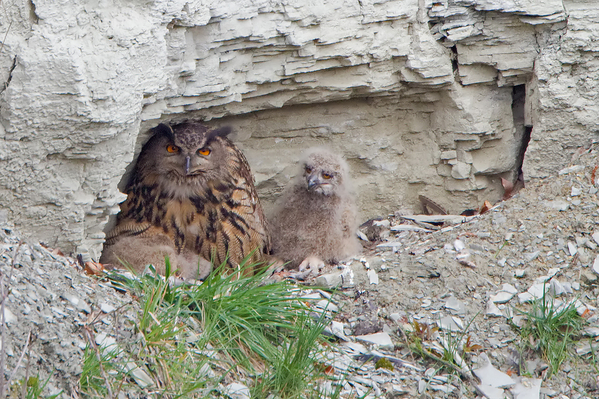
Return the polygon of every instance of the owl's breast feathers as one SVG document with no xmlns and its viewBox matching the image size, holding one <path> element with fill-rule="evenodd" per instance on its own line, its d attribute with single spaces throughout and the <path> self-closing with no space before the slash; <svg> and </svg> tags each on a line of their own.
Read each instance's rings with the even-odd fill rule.
<svg viewBox="0 0 599 399">
<path fill-rule="evenodd" d="M 169 192 L 158 182 L 149 185 L 143 181 L 132 181 L 128 189 L 128 199 L 122 203 L 116 226 L 107 236 L 106 245 L 114 244 L 121 236 L 138 236 L 142 237 L 163 234 L 169 237 L 179 253 L 186 248 L 217 265 L 228 259 L 229 266 L 234 267 L 251 254 L 250 262 L 260 261 L 264 255 L 270 253 L 271 245 L 262 209 L 255 191 L 247 162 L 241 157 L 241 161 L 230 166 L 237 168 L 228 182 L 216 181 L 209 181 L 183 197 Z"/>
</svg>

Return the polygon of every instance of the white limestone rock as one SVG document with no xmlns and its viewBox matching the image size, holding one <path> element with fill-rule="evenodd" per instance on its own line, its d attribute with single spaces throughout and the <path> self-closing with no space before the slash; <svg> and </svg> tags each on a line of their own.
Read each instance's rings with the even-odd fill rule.
<svg viewBox="0 0 599 399">
<path fill-rule="evenodd" d="M 591 143 L 599 107 L 599 83 L 591 78 L 599 52 L 599 9 L 588 1 L 568 5 L 568 20 L 561 0 L 487 0 L 423 2 L 416 0 L 350 1 L 324 0 L 316 7 L 308 1 L 290 2 L 151 0 L 143 4 L 82 1 L 67 6 L 64 2 L 8 0 L 0 20 L 1 31 L 6 33 L 0 63 L 0 217 L 14 221 L 19 229 L 66 251 L 87 252 L 86 256 L 97 260 L 107 227 L 124 198 L 117 188 L 147 136 L 145 131 L 162 121 L 192 117 L 234 126 L 234 139 L 249 159 L 264 206 L 268 209 L 291 174 L 299 151 L 325 141 L 367 173 L 357 175 L 355 184 L 364 218 L 396 210 L 398 197 L 406 204 L 417 204 L 418 196 L 413 184 L 423 185 L 452 212 L 501 199 L 502 189 L 496 175 L 514 170 L 524 128 L 514 125 L 513 86 L 526 84 L 521 123 L 534 127 L 523 165 L 527 177 L 543 177 L 568 167 L 574 147 L 564 150 L 562 142 Z"/>
</svg>

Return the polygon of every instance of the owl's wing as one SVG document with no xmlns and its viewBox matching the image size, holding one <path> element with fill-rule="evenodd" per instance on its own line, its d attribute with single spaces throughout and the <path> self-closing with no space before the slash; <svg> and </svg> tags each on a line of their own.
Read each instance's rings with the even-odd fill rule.
<svg viewBox="0 0 599 399">
<path fill-rule="evenodd" d="M 198 197 L 211 209 L 206 209 L 198 219 L 201 225 L 205 225 L 206 239 L 200 240 L 195 250 L 208 259 L 214 258 L 219 263 L 225 260 L 227 256 L 231 267 L 238 263 L 252 253 L 251 263 L 262 260 L 266 254 L 270 254 L 271 248 L 270 236 L 267 231 L 266 220 L 254 186 L 254 180 L 247 161 L 241 152 L 231 143 L 227 143 L 227 150 L 230 154 L 228 165 L 230 181 L 224 182 L 210 182 L 206 193 L 198 193 Z"/>
<path fill-rule="evenodd" d="M 272 247 L 270 234 L 265 215 L 255 188 L 255 181 L 250 168 L 249 164 L 241 151 L 235 148 L 238 154 L 239 162 L 239 168 L 240 182 L 237 184 L 247 192 L 246 200 L 240 202 L 244 203 L 246 212 L 251 213 L 251 217 L 248 218 L 250 222 L 250 227 L 253 231 L 252 235 L 254 244 L 261 243 L 262 250 L 264 254 L 270 254 Z"/>
</svg>

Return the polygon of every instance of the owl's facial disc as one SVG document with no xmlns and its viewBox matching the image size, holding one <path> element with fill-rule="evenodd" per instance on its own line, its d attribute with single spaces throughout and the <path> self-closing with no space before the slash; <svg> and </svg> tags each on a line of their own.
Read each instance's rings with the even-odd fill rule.
<svg viewBox="0 0 599 399">
<path fill-rule="evenodd" d="M 333 183 L 332 185 L 334 174 L 323 171 L 316 171 L 312 173 L 308 173 L 308 171 L 312 172 L 312 168 L 306 168 L 307 176 L 306 175 L 308 190 L 312 191 L 319 194 L 326 195 L 331 195 L 333 191 Z"/>
<path fill-rule="evenodd" d="M 208 146 L 199 149 L 194 153 L 185 154 L 184 167 L 185 176 L 190 177 L 202 175 L 208 172 L 216 167 L 213 159 L 211 159 L 213 155 L 214 150 Z"/>
</svg>

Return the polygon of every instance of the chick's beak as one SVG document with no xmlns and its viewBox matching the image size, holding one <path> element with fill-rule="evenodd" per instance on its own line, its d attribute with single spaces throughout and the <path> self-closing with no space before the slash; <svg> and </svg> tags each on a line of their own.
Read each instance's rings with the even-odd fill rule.
<svg viewBox="0 0 599 399">
<path fill-rule="evenodd" d="M 313 176 L 308 180 L 308 188 L 311 189 L 315 186 L 319 185 L 320 183 L 320 182 L 318 178 L 319 177 Z"/>
<path fill-rule="evenodd" d="M 189 175 L 190 167 L 190 156 L 186 156 L 185 161 L 185 174 L 188 175 Z"/>
</svg>

